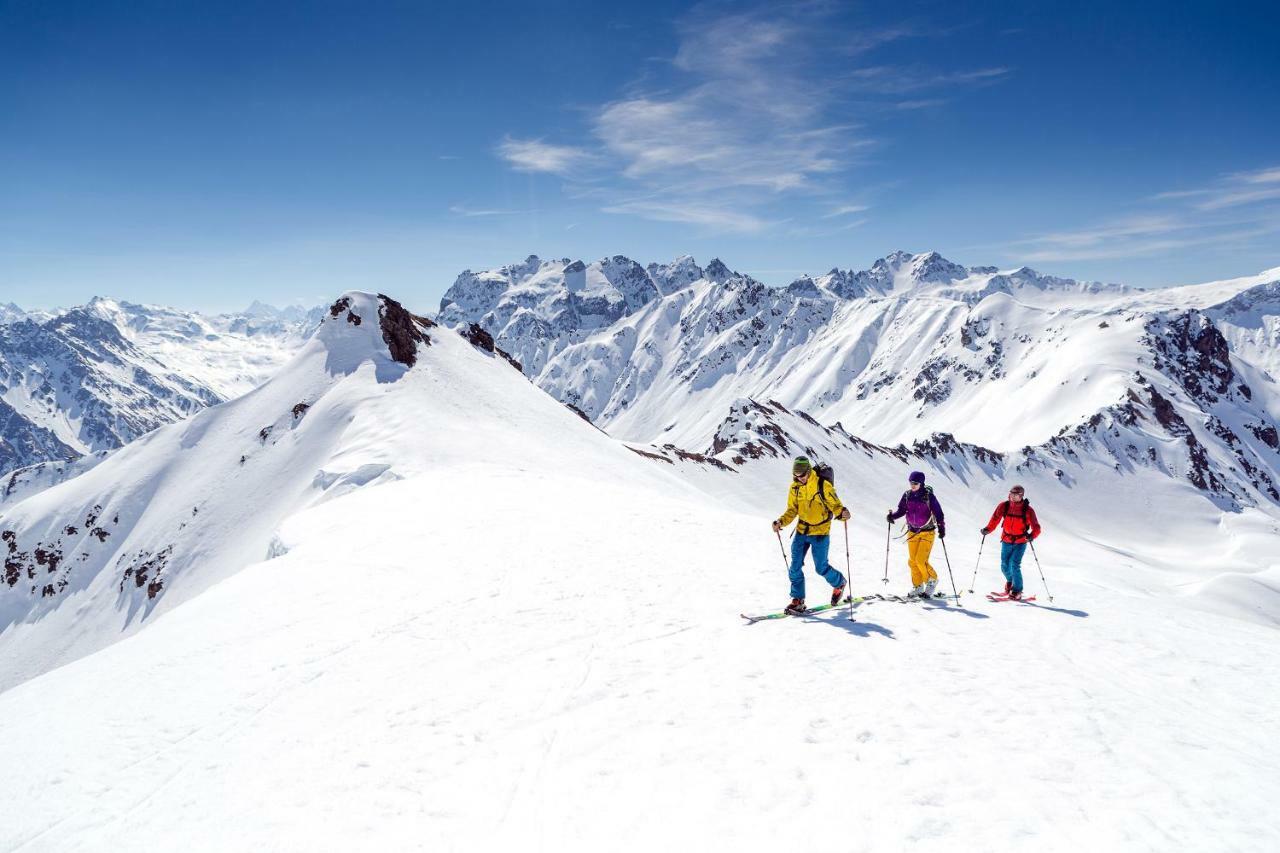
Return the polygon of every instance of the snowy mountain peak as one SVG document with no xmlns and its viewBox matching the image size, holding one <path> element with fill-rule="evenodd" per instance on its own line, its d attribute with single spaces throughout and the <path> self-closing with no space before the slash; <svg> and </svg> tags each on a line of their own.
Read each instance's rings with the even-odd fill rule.
<svg viewBox="0 0 1280 853">
<path fill-rule="evenodd" d="M 298 322 L 305 320 L 309 310 L 299 305 L 290 305 L 282 308 L 255 300 L 241 312 L 240 316 L 254 320 L 265 321 Z"/>
<path fill-rule="evenodd" d="M 26 312 L 13 302 L 0 305 L 0 324 L 4 324 L 16 322 L 26 317 Z"/>
<path fill-rule="evenodd" d="M 647 268 L 648 274 L 663 295 L 673 293 L 703 278 L 705 273 L 702 268 L 697 265 L 693 257 L 686 254 L 678 257 L 668 264 L 650 263 Z"/>
<path fill-rule="evenodd" d="M 409 313 L 399 302 L 384 295 L 352 290 L 330 305 L 315 338 L 330 351 L 329 367 L 335 372 L 350 373 L 366 361 L 388 359 L 408 367 L 416 363 L 419 344 L 430 345 L 431 339 L 426 330 L 436 325 L 433 320 Z"/>
<path fill-rule="evenodd" d="M 964 267 L 945 258 L 935 251 L 932 251 L 913 257 L 910 263 L 911 276 L 916 281 L 922 283 L 944 283 L 964 279 L 969 275 L 969 271 Z"/>
<path fill-rule="evenodd" d="M 718 283 L 722 283 L 735 275 L 719 258 L 714 258 L 704 270 L 704 277 L 708 280 Z"/>
</svg>

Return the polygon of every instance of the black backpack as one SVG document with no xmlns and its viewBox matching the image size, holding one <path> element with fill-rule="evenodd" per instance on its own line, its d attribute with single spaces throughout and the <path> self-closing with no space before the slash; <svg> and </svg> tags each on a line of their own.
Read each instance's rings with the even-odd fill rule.
<svg viewBox="0 0 1280 853">
<path fill-rule="evenodd" d="M 835 481 L 835 477 L 833 469 L 831 465 L 827 463 L 819 463 L 814 466 L 813 470 L 818 479 L 818 487 L 817 494 L 819 499 L 828 511 L 829 520 L 834 517 L 825 499 L 824 488 L 824 483 L 830 483 L 834 489 Z"/>
</svg>

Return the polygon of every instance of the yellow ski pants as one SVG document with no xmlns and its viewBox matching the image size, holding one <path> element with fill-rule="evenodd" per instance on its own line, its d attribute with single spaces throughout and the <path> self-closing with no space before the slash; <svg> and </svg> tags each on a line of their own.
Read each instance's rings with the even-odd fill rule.
<svg viewBox="0 0 1280 853">
<path fill-rule="evenodd" d="M 913 586 L 919 586 L 931 579 L 937 579 L 937 574 L 929 562 L 929 558 L 935 537 L 935 531 L 929 530 L 916 533 L 907 533 L 908 558 Z"/>
</svg>

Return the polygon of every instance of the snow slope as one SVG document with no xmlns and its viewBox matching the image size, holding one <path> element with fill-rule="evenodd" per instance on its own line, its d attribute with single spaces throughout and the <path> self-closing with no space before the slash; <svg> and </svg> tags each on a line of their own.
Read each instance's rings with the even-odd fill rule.
<svg viewBox="0 0 1280 853">
<path fill-rule="evenodd" d="M 147 436 L 81 476 L 39 493 L 0 515 L 0 526 L 24 537 L 61 523 L 63 510 L 109 494 L 122 511 L 111 555 L 178 542 L 154 598 L 107 559 L 37 612 L 24 585 L 0 591 L 12 623 L 0 643 L 59 635 L 64 611 L 116 638 L 128 613 L 144 615 L 145 629 L 2 692 L 0 801 L 17 805 L 0 825 L 0 849 L 279 849 L 764 849 L 816 843 L 844 850 L 1271 850 L 1279 843 L 1277 762 L 1277 606 L 1236 581 L 1277 589 L 1272 504 L 1223 513 L 1188 483 L 1144 467 L 1121 476 L 1106 459 L 1077 458 L 1068 472 L 936 437 L 908 448 L 883 448 L 785 406 L 739 400 L 716 429 L 713 456 L 614 441 L 540 392 L 504 361 L 445 329 L 402 316 L 382 335 L 388 300 L 350 293 L 291 364 L 258 391 Z M 768 521 L 783 509 L 789 456 L 800 447 L 835 461 L 840 492 L 855 511 L 849 538 L 855 592 L 881 592 L 888 507 L 912 468 L 925 469 L 947 508 L 950 568 L 963 591 L 978 558 L 978 529 L 1014 475 L 1025 482 L 1047 528 L 1036 547 L 1055 599 L 1050 603 L 1031 558 L 1024 566 L 1036 605 L 992 604 L 976 595 L 950 605 L 861 604 L 855 611 L 744 626 L 738 612 L 772 610 L 786 602 L 786 578 Z M 891 540 L 890 592 L 905 589 L 904 544 Z M 988 541 L 976 590 L 999 584 Z M 824 585 L 809 572 L 810 600 L 822 600 Z M 949 587 L 942 548 L 933 561 Z M 838 532 L 831 560 L 845 566 Z M 311 403 L 298 419 L 287 406 Z"/>
<path fill-rule="evenodd" d="M 553 414 L 562 439 L 557 456 L 538 445 L 542 457 L 570 462 L 576 430 L 652 479 L 673 478 L 633 462 L 635 457 L 531 386 L 517 370 L 447 330 L 430 333 L 431 321 L 413 317 L 393 302 L 367 294 L 349 294 L 333 306 L 316 336 L 271 380 L 243 397 L 155 431 L 117 451 L 85 472 L 44 489 L 28 488 L 0 507 L 0 532 L 7 550 L 0 600 L 0 687 L 8 686 L 104 646 L 247 565 L 283 551 L 278 526 L 294 512 L 362 487 L 391 482 L 425 471 L 455 454 L 470 459 L 491 457 L 513 463 L 524 455 L 507 434 L 529 420 L 541 435 L 551 431 L 536 418 Z M 486 420 L 457 419 L 436 430 L 437 409 L 459 405 L 486 411 Z M 463 394 L 465 371 L 478 361 L 496 375 L 491 389 L 473 388 Z M 443 447 L 443 438 L 456 428 L 466 434 Z M 394 357 L 383 336 L 400 336 Z M 420 348 L 424 364 L 410 371 Z"/>
</svg>

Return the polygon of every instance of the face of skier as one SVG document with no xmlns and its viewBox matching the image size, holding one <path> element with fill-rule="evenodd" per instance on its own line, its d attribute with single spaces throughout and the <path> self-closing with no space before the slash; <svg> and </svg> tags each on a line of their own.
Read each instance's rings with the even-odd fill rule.
<svg viewBox="0 0 1280 853">
<path fill-rule="evenodd" d="M 1015 502 L 1021 502 L 1024 496 L 1021 491 L 1011 491 L 1009 494 L 1010 501 Z"/>
<path fill-rule="evenodd" d="M 914 492 L 919 490 L 922 484 L 914 481 L 910 481 L 909 486 L 910 490 Z"/>
<path fill-rule="evenodd" d="M 805 469 L 798 473 L 794 473 L 793 476 L 797 482 L 802 484 L 806 482 L 810 473 L 809 469 Z"/>
</svg>

